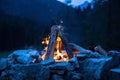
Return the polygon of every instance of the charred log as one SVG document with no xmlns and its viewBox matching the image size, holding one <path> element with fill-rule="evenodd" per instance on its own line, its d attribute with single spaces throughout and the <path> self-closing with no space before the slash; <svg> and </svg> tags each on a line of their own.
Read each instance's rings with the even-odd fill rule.
<svg viewBox="0 0 120 80">
<path fill-rule="evenodd" d="M 64 28 L 61 26 L 59 26 L 60 30 L 59 28 L 59 33 L 62 40 L 63 46 L 65 49 L 70 59 L 71 57 L 72 59 L 73 55 L 71 48 L 70 48 L 68 43 L 69 43 L 64 34 Z"/>
<path fill-rule="evenodd" d="M 57 33 L 58 35 L 58 30 L 57 25 L 53 25 L 55 26 L 52 26 L 51 30 L 50 39 L 47 51 L 45 59 L 53 58 L 54 54 L 55 47 L 56 43 Z"/>
<path fill-rule="evenodd" d="M 54 25 L 54 26 L 52 26 L 52 28 L 51 28 L 51 35 L 50 35 L 50 40 L 49 40 L 48 49 L 47 49 L 46 58 L 45 59 L 53 58 L 54 57 L 54 51 L 55 51 L 55 49 L 58 49 L 59 50 L 59 52 L 62 52 L 61 50 L 62 50 L 62 44 L 67 53 L 69 58 L 72 58 L 73 57 L 73 54 L 71 48 L 69 46 L 67 39 L 66 38 L 63 31 L 64 31 L 64 28 L 61 26 L 60 25 Z M 61 38 L 61 41 L 57 40 L 57 37 L 60 37 Z M 59 43 L 59 46 L 56 45 L 57 43 Z M 62 41 L 62 42 L 61 42 Z M 58 48 L 59 48 L 59 49 Z"/>
</svg>

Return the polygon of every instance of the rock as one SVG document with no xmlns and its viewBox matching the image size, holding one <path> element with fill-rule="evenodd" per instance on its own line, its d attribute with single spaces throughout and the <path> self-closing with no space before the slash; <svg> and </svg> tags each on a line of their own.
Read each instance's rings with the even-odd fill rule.
<svg viewBox="0 0 120 80">
<path fill-rule="evenodd" d="M 56 74 L 53 74 L 51 79 L 49 80 L 65 80 L 62 78 L 64 77 Z"/>
<path fill-rule="evenodd" d="M 50 72 L 56 74 L 60 75 L 64 75 L 65 71 L 63 68 L 63 70 L 61 69 L 50 69 Z"/>
<path fill-rule="evenodd" d="M 110 50 L 112 51 L 109 51 L 108 55 L 114 57 L 120 57 L 120 52 L 119 52 L 115 50 Z"/>
<path fill-rule="evenodd" d="M 94 52 L 90 51 L 92 52 L 82 53 L 80 54 L 87 54 L 87 57 L 90 58 L 98 58 L 103 56 L 101 55 L 97 52 Z"/>
<path fill-rule="evenodd" d="M 49 58 L 51 59 L 47 59 L 41 62 L 41 64 L 45 66 L 50 65 L 56 62 L 55 61 L 53 58 Z"/>
<path fill-rule="evenodd" d="M 33 62 L 35 58 L 36 60 L 39 56 L 39 52 L 38 51 L 29 49 L 30 50 L 17 50 L 13 52 L 13 53 L 8 56 L 8 63 L 11 64 L 29 64 Z"/>
<path fill-rule="evenodd" d="M 80 80 L 81 78 L 81 74 L 79 73 L 75 73 L 74 71 L 73 75 L 72 80 Z"/>
<path fill-rule="evenodd" d="M 2 73 L 1 71 L 0 80 L 4 80 L 7 78 L 6 76 L 8 75 L 7 72 L 7 71 L 3 71 Z M 5 78 L 5 79 L 4 79 L 4 78 Z"/>
<path fill-rule="evenodd" d="M 74 66 L 74 68 L 78 69 L 79 67 L 79 63 L 76 57 L 74 57 L 70 59 L 69 63 Z"/>
<path fill-rule="evenodd" d="M 39 56 L 39 52 L 36 50 L 29 49 L 27 50 L 17 50 L 15 51 L 11 54 L 8 56 L 16 55 L 14 56 L 26 55 L 24 54 L 29 55 L 32 57 L 36 57 L 37 56 L 38 57 Z"/>
<path fill-rule="evenodd" d="M 70 63 L 66 62 L 56 62 L 56 63 L 49 66 L 47 66 L 51 69 L 58 70 L 67 70 L 71 71 L 75 69 L 74 68 Z"/>
<path fill-rule="evenodd" d="M 98 58 L 103 56 L 99 53 L 97 52 L 96 52 L 91 52 L 89 55 L 89 57 L 94 58 Z"/>
<path fill-rule="evenodd" d="M 12 80 L 49 80 L 50 74 L 50 70 L 46 67 L 45 67 L 40 64 L 36 63 L 37 64 L 32 64 L 22 65 L 18 64 L 12 65 L 11 69 L 8 71 L 9 77 L 7 77 L 7 79 Z M 6 76 L 2 76 L 2 79 L 5 79 Z"/>
<path fill-rule="evenodd" d="M 78 60 L 83 60 L 87 58 L 98 58 L 103 56 L 101 55 L 97 52 L 94 52 L 90 51 L 92 52 L 83 53 L 79 53 L 76 55 Z"/>
<path fill-rule="evenodd" d="M 73 71 L 69 71 L 65 74 L 67 75 L 64 75 L 65 79 L 63 80 L 82 80 L 82 77 L 80 73 Z"/>
<path fill-rule="evenodd" d="M 119 52 L 115 50 L 111 50 L 110 52 L 109 50 L 108 56 L 111 56 L 114 60 L 120 64 L 120 52 Z"/>
<path fill-rule="evenodd" d="M 87 80 L 101 80 L 99 79 L 106 80 L 104 79 L 109 80 L 107 79 L 106 79 L 108 72 L 111 68 L 119 64 L 120 63 L 116 62 L 117 61 L 111 58 L 113 57 L 107 57 L 103 58 L 89 58 L 85 60 L 84 61 L 81 65 L 83 65 L 81 69 L 82 74 L 84 75 L 84 79 Z"/>
<path fill-rule="evenodd" d="M 34 58 L 38 58 L 39 56 L 39 52 L 36 50 L 29 49 L 28 51 L 28 55 L 29 53 L 31 57 Z"/>
<path fill-rule="evenodd" d="M 82 60 L 86 60 L 84 59 L 88 58 L 87 54 L 78 53 L 76 56 L 79 61 Z"/>
<path fill-rule="evenodd" d="M 16 61 L 17 59 L 17 63 L 26 64 L 30 64 L 33 60 L 33 58 L 28 55 L 24 55 L 17 57 Z"/>
<path fill-rule="evenodd" d="M 114 68 L 110 70 L 109 80 L 120 80 L 120 67 L 116 67 L 118 68 Z"/>
<path fill-rule="evenodd" d="M 5 69 L 7 68 L 7 59 L 5 58 L 0 58 L 0 72 Z"/>
</svg>

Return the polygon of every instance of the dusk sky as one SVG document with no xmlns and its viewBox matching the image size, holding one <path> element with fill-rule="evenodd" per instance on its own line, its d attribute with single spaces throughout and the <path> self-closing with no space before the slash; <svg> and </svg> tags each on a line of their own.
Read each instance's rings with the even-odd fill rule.
<svg viewBox="0 0 120 80">
<path fill-rule="evenodd" d="M 72 0 L 71 5 L 77 6 L 82 4 L 86 1 L 90 2 L 94 0 Z M 57 0 L 63 2 L 66 0 Z"/>
</svg>

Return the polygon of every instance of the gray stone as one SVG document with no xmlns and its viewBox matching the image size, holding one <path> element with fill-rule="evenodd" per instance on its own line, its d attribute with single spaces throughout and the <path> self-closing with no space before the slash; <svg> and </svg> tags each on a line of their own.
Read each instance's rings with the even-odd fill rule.
<svg viewBox="0 0 120 80">
<path fill-rule="evenodd" d="M 73 68 L 79 68 L 79 63 L 77 59 L 77 57 L 74 57 L 70 59 L 69 63 L 75 67 Z"/>
<path fill-rule="evenodd" d="M 1 71 L 7 68 L 7 59 L 5 58 L 0 58 L 0 71 Z"/>
<path fill-rule="evenodd" d="M 54 74 L 53 73 L 52 78 L 51 80 L 65 80 L 62 78 L 64 77 L 56 74 Z"/>
<path fill-rule="evenodd" d="M 47 59 L 41 62 L 40 64 L 41 64 L 45 66 L 50 65 L 55 63 L 55 60 L 52 58 L 48 59 Z"/>
<path fill-rule="evenodd" d="M 115 50 L 111 50 L 110 52 L 109 50 L 108 56 L 111 56 L 116 62 L 120 64 L 120 52 L 119 52 Z M 116 66 L 117 66 L 117 65 L 116 64 Z"/>
<path fill-rule="evenodd" d="M 39 52 L 36 50 L 29 49 L 27 50 L 17 50 L 15 51 L 11 54 L 8 56 L 13 56 L 13 55 L 17 56 L 24 55 L 29 55 L 33 57 L 37 57 L 36 56 L 38 57 L 39 56 Z"/>
<path fill-rule="evenodd" d="M 114 68 L 110 70 L 110 73 L 109 80 L 120 80 L 120 67 L 116 67 L 118 68 Z"/>
<path fill-rule="evenodd" d="M 81 80 L 82 76 L 81 78 L 81 74 L 75 71 L 69 71 L 65 74 L 67 75 L 64 75 L 65 79 L 63 80 Z"/>
<path fill-rule="evenodd" d="M 30 64 L 33 60 L 33 58 L 28 55 L 24 55 L 17 57 L 17 63 L 26 64 Z"/>
<path fill-rule="evenodd" d="M 9 78 L 11 80 L 49 80 L 50 74 L 50 70 L 46 67 L 45 67 L 40 64 L 36 63 L 37 64 L 32 64 L 22 65 L 18 64 L 12 65 L 11 69 L 8 71 L 7 71 L 9 75 L 8 79 Z M 2 76 L 2 79 L 5 79 L 6 76 Z"/>
<path fill-rule="evenodd" d="M 68 62 L 56 62 L 56 63 L 46 66 L 49 67 L 52 73 L 62 75 L 66 74 L 65 73 L 65 71 L 73 71 L 75 68 L 73 65 Z"/>
<path fill-rule="evenodd" d="M 99 54 L 101 53 L 95 52 L 91 52 L 89 55 L 89 57 L 94 58 L 98 58 L 103 56 Z"/>
<path fill-rule="evenodd" d="M 112 51 L 109 51 L 108 55 L 114 57 L 119 57 L 120 59 L 120 52 L 119 52 L 115 50 L 110 50 Z"/>
<path fill-rule="evenodd" d="M 66 62 L 55 62 L 57 63 L 47 66 L 51 69 L 58 70 L 70 70 L 70 71 L 75 69 L 70 63 Z"/>
<path fill-rule="evenodd" d="M 39 52 L 36 50 L 28 49 L 30 50 L 17 50 L 12 53 L 8 56 L 8 63 L 11 64 L 29 64 L 33 62 L 33 61 L 39 57 Z"/>
<path fill-rule="evenodd" d="M 92 52 L 81 53 L 81 52 L 76 55 L 77 59 L 80 60 L 84 60 L 88 58 L 98 58 L 103 56 L 101 55 L 97 52 L 94 52 L 90 51 Z"/>
<path fill-rule="evenodd" d="M 50 69 L 50 72 L 56 74 L 60 75 L 64 75 L 65 71 L 63 68 L 63 70 L 61 69 Z"/>
<path fill-rule="evenodd" d="M 108 71 L 113 67 L 119 64 L 120 63 L 116 62 L 117 61 L 111 58 L 113 57 L 107 57 L 103 58 L 89 58 L 85 60 L 84 61 L 81 65 L 83 65 L 81 70 L 82 70 L 84 77 L 85 80 L 98 80 L 102 78 L 102 80 L 106 79 Z"/>
<path fill-rule="evenodd" d="M 72 80 L 80 80 L 81 78 L 81 74 L 79 73 L 75 73 L 74 71 L 73 75 Z"/>
<path fill-rule="evenodd" d="M 39 56 L 39 52 L 36 50 L 29 49 L 28 51 L 28 55 L 29 53 L 31 57 L 34 58 L 38 58 Z"/>
<path fill-rule="evenodd" d="M 87 54 L 78 53 L 76 56 L 79 61 L 82 60 L 86 60 L 84 59 L 88 58 Z"/>
</svg>

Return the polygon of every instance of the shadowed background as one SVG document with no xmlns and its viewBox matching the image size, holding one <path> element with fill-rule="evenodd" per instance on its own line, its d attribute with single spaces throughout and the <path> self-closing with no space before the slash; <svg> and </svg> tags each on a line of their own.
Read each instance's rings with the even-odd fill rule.
<svg viewBox="0 0 120 80">
<path fill-rule="evenodd" d="M 120 19 L 119 0 L 110 0 L 106 2 L 103 3 L 102 0 L 97 0 L 94 4 L 94 9 L 91 9 L 91 6 L 89 5 L 83 10 L 82 11 L 79 5 L 78 8 L 73 8 L 55 0 L 34 0 L 36 1 L 30 0 L 0 0 L 0 52 L 12 51 L 18 49 L 22 49 L 28 47 L 33 47 L 37 49 L 42 49 L 42 45 L 41 44 L 42 39 L 50 33 L 50 29 L 52 25 L 59 24 L 62 19 L 63 22 L 62 26 L 65 26 L 65 32 L 67 37 L 70 42 L 73 42 L 86 48 L 89 46 L 94 46 L 99 44 L 100 45 L 107 50 L 114 49 L 119 50 L 120 46 L 120 42 L 119 44 L 120 38 L 119 39 L 120 33 L 119 34 L 120 29 Z"/>
</svg>

